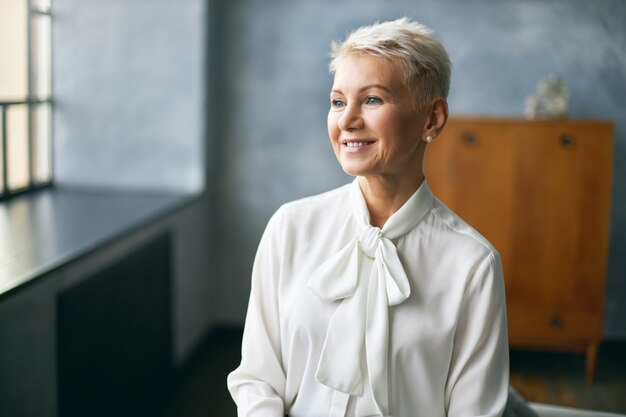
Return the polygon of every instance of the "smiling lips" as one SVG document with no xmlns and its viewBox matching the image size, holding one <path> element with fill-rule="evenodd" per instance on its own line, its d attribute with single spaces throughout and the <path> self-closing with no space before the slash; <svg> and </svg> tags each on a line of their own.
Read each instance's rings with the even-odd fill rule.
<svg viewBox="0 0 626 417">
<path fill-rule="evenodd" d="M 357 139 L 353 139 L 349 140 L 342 140 L 342 147 L 348 152 L 360 152 L 366 150 L 372 146 L 376 142 L 371 140 Z"/>
</svg>

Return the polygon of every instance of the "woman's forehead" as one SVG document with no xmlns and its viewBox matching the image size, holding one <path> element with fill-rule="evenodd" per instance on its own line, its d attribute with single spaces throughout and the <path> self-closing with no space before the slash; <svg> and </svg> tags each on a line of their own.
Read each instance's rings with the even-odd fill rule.
<svg viewBox="0 0 626 417">
<path fill-rule="evenodd" d="M 398 63 L 392 61 L 371 55 L 360 54 L 356 55 L 350 55 L 342 58 L 337 68 L 334 79 L 333 89 L 349 88 L 354 87 L 360 88 L 364 85 L 374 84 L 386 86 L 388 89 L 396 88 L 402 85 L 402 80 L 401 73 Z"/>
</svg>

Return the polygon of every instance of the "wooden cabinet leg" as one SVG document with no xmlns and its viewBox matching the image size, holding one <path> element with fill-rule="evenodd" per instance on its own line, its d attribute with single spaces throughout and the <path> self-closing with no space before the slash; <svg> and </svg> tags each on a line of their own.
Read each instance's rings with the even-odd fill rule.
<svg viewBox="0 0 626 417">
<path fill-rule="evenodd" d="M 586 350 L 586 379 L 588 384 L 593 385 L 595 372 L 597 355 L 598 351 L 598 341 L 593 343 L 589 344 Z"/>
</svg>

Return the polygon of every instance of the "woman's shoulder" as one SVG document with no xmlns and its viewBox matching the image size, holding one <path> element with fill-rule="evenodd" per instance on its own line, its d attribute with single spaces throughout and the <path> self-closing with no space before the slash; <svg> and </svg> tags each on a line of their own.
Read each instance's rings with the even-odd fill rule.
<svg viewBox="0 0 626 417">
<path fill-rule="evenodd" d="M 447 235 L 447 239 L 462 241 L 465 247 L 470 246 L 474 247 L 477 252 L 482 252 L 485 256 L 494 255 L 498 253 L 495 247 L 478 231 L 466 222 L 439 200 L 435 198 L 431 212 L 433 216 L 440 225 L 443 232 Z"/>
</svg>

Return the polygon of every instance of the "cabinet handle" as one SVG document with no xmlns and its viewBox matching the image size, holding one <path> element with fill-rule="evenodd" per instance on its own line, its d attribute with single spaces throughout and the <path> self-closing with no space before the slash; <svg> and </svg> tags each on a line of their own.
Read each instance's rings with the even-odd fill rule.
<svg viewBox="0 0 626 417">
<path fill-rule="evenodd" d="M 564 134 L 561 138 L 561 145 L 565 148 L 572 148 L 574 144 L 574 140 L 573 139 L 570 135 L 566 134 Z"/>
<path fill-rule="evenodd" d="M 555 315 L 557 316 L 552 317 L 550 321 L 550 325 L 555 328 L 559 328 L 563 327 L 563 320 L 560 315 Z"/>
<path fill-rule="evenodd" d="M 475 135 L 470 133 L 465 133 L 462 135 L 462 139 L 465 144 L 471 146 L 475 145 L 477 140 Z"/>
</svg>

